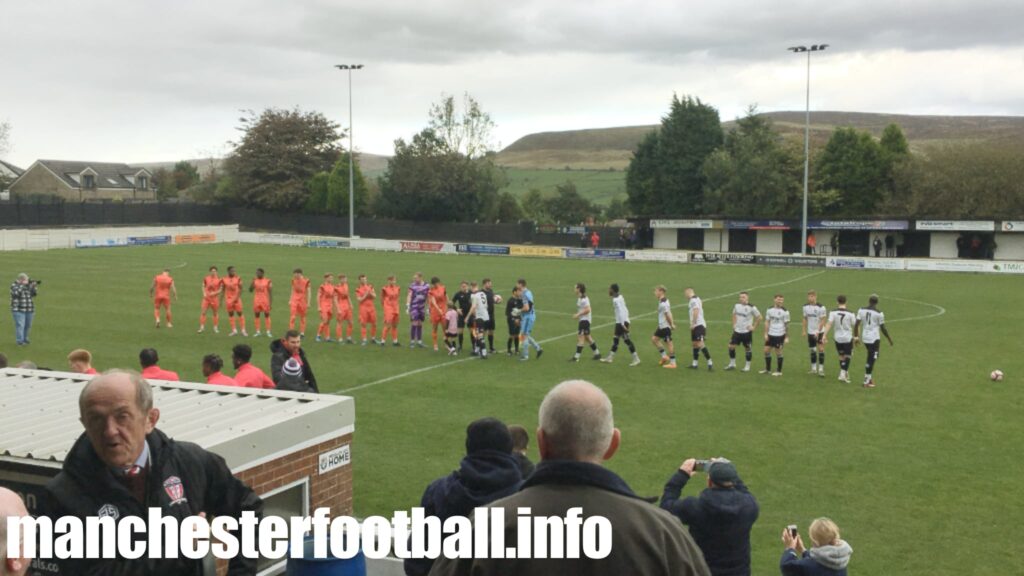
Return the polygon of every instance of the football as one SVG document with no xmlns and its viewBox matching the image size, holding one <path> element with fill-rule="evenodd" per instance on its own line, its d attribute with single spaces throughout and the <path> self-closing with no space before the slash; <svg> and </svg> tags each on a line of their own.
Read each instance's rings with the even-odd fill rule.
<svg viewBox="0 0 1024 576">
<path fill-rule="evenodd" d="M 503 299 L 501 295 L 500 294 L 494 296 L 494 301 L 497 305 L 498 304 L 502 303 Z"/>
<path fill-rule="evenodd" d="M 521 310 L 517 308 L 515 308 L 511 311 L 511 315 L 513 318 L 517 318 L 521 316 Z"/>
<path fill-rule="evenodd" d="M 997 369 L 992 371 L 990 375 L 990 379 L 997 382 L 1003 380 L 1004 374 L 1002 371 Z"/>
</svg>

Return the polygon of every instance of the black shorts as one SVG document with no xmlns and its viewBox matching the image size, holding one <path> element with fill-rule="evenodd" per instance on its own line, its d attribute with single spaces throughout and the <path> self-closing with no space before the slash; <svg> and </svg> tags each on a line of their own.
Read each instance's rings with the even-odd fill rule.
<svg viewBox="0 0 1024 576">
<path fill-rule="evenodd" d="M 853 349 L 853 341 L 844 343 L 840 342 L 835 342 L 835 347 L 838 354 L 842 356 L 851 356 Z"/>
<path fill-rule="evenodd" d="M 457 324 L 458 328 L 464 328 L 467 324 L 467 320 L 464 315 L 460 314 L 458 317 Z"/>
<path fill-rule="evenodd" d="M 457 336 L 457 332 L 448 332 L 446 331 L 444 335 L 445 335 L 446 338 L 456 338 Z"/>
<path fill-rule="evenodd" d="M 748 348 L 751 346 L 753 333 L 752 332 L 740 333 L 734 331 L 730 339 L 730 345 L 735 346 L 742 345 Z"/>
<path fill-rule="evenodd" d="M 580 320 L 578 324 L 578 335 L 589 336 L 591 332 L 591 325 L 590 321 L 586 320 Z"/>
<path fill-rule="evenodd" d="M 617 323 L 614 329 L 614 337 L 619 338 L 625 337 L 629 335 L 629 323 L 627 322 L 623 324 Z"/>
<path fill-rule="evenodd" d="M 508 334 L 511 336 L 515 336 L 519 335 L 520 331 L 520 325 L 518 317 L 514 317 L 508 316 L 507 318 L 506 316 L 508 328 Z"/>
<path fill-rule="evenodd" d="M 485 331 L 489 320 L 477 319 L 479 318 L 474 318 L 471 325 L 472 328 L 478 331 Z"/>
<path fill-rule="evenodd" d="M 495 328 L 495 321 L 493 317 L 490 317 L 492 318 L 488 320 L 483 322 L 484 326 L 481 328 L 489 331 L 493 331 Z"/>
<path fill-rule="evenodd" d="M 820 333 L 816 334 L 808 334 L 807 336 L 808 348 L 815 348 L 821 344 L 824 334 Z"/>
<path fill-rule="evenodd" d="M 766 345 L 770 348 L 782 349 L 785 343 L 785 336 L 773 336 L 769 335 Z"/>
<path fill-rule="evenodd" d="M 877 360 L 879 356 L 881 340 L 878 340 L 872 343 L 864 343 L 865 347 L 867 351 L 868 357 Z"/>
<path fill-rule="evenodd" d="M 706 330 L 706 326 L 699 326 L 691 328 L 691 342 L 699 342 L 705 340 Z"/>
<path fill-rule="evenodd" d="M 660 328 L 655 331 L 654 336 L 664 341 L 668 342 L 672 342 L 672 332 L 671 328 Z"/>
</svg>

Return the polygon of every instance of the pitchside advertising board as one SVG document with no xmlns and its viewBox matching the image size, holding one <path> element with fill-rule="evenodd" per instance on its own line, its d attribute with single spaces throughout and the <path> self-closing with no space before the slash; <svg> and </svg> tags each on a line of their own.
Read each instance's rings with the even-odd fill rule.
<svg viewBox="0 0 1024 576">
<path fill-rule="evenodd" d="M 686 252 L 682 251 L 656 250 L 628 250 L 625 255 L 625 260 L 630 261 L 653 262 L 680 263 L 688 263 L 690 255 Z"/>
<path fill-rule="evenodd" d="M 127 238 L 128 245 L 161 245 L 170 244 L 173 238 L 169 235 L 164 235 L 162 236 L 131 236 Z"/>
<path fill-rule="evenodd" d="M 350 248 L 351 244 L 348 240 L 317 238 L 306 238 L 303 242 L 304 247 L 319 248 Z"/>
<path fill-rule="evenodd" d="M 1024 232 L 1024 221 L 1002 221 L 999 229 L 1003 232 Z"/>
<path fill-rule="evenodd" d="M 786 266 L 809 267 L 825 267 L 825 257 L 819 257 L 796 256 L 778 255 L 758 255 L 755 260 L 756 264 L 771 266 Z"/>
<path fill-rule="evenodd" d="M 790 222 L 781 220 L 731 220 L 726 222 L 726 229 L 751 230 L 789 230 L 795 227 L 799 227 Z"/>
<path fill-rule="evenodd" d="M 650 228 L 655 229 L 709 229 L 722 227 L 720 221 L 692 219 L 652 219 L 650 222 Z"/>
<path fill-rule="evenodd" d="M 547 257 L 560 258 L 564 257 L 563 248 L 544 246 L 511 245 L 509 253 L 512 256 L 537 257 Z"/>
<path fill-rule="evenodd" d="M 1017 274 L 1024 274 L 1024 262 L 999 262 L 980 260 L 949 260 L 927 259 L 908 259 L 906 269 L 913 271 L 936 271 L 990 273 Z"/>
<path fill-rule="evenodd" d="M 614 260 L 621 260 L 625 259 L 625 250 L 595 249 L 565 249 L 565 257 L 575 259 L 591 259 Z"/>
<path fill-rule="evenodd" d="M 909 230 L 909 221 L 901 220 L 808 220 L 808 228 L 822 230 L 876 231 L 902 231 Z"/>
<path fill-rule="evenodd" d="M 893 270 L 902 270 L 906 269 L 906 261 L 902 259 L 876 258 L 827 257 L 825 265 L 829 268 L 860 269 Z"/>
<path fill-rule="evenodd" d="M 951 221 L 929 220 L 919 220 L 915 222 L 915 229 L 919 231 L 948 231 L 955 232 L 966 231 L 989 232 L 995 231 L 995 222 L 991 221 Z"/>
<path fill-rule="evenodd" d="M 510 255 L 510 246 L 474 244 L 456 244 L 456 252 L 463 254 L 494 255 Z"/>
<path fill-rule="evenodd" d="M 109 247 L 128 246 L 127 238 L 106 238 L 104 239 L 81 239 L 75 241 L 75 248 L 96 248 Z"/>
<path fill-rule="evenodd" d="M 697 252 L 690 254 L 690 262 L 697 263 L 718 263 L 741 264 L 754 264 L 756 259 L 755 254 L 712 252 Z"/>
<path fill-rule="evenodd" d="M 444 248 L 444 243 L 438 242 L 400 241 L 402 252 L 423 252 L 434 253 L 441 252 Z"/>
</svg>

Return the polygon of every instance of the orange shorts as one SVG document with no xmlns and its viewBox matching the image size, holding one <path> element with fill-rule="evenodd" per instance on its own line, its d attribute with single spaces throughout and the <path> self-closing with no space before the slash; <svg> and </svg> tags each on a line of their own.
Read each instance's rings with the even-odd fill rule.
<svg viewBox="0 0 1024 576">
<path fill-rule="evenodd" d="M 351 306 L 347 306 L 343 307 L 339 307 L 337 314 L 337 319 L 340 321 L 351 321 L 353 316 Z"/>
<path fill-rule="evenodd" d="M 290 302 L 290 308 L 291 312 L 302 315 L 305 315 L 308 311 L 308 305 L 304 300 L 299 302 Z"/>
<path fill-rule="evenodd" d="M 431 323 L 435 325 L 440 324 L 444 322 L 444 317 L 443 315 L 439 315 L 435 313 L 431 313 Z"/>
<path fill-rule="evenodd" d="M 327 308 L 323 308 L 319 309 L 319 314 L 322 321 L 326 321 L 330 320 L 333 316 L 333 310 L 329 307 Z"/>
<path fill-rule="evenodd" d="M 211 309 L 215 311 L 219 310 L 220 303 L 218 299 L 212 299 L 204 298 L 200 309 L 204 310 Z"/>
<path fill-rule="evenodd" d="M 226 302 L 226 311 L 228 312 L 243 313 L 243 306 L 241 298 Z"/>
<path fill-rule="evenodd" d="M 359 319 L 360 323 L 376 323 L 377 319 L 377 314 L 375 308 L 360 308 L 359 313 Z"/>
<path fill-rule="evenodd" d="M 165 307 L 169 308 L 171 304 L 170 298 L 167 297 L 154 298 L 154 308 Z"/>
<path fill-rule="evenodd" d="M 270 302 L 257 300 L 253 305 L 253 310 L 255 314 L 261 314 L 259 313 L 269 314 L 271 310 Z"/>
<path fill-rule="evenodd" d="M 384 324 L 397 324 L 400 319 L 400 314 L 398 309 L 384 309 Z"/>
</svg>

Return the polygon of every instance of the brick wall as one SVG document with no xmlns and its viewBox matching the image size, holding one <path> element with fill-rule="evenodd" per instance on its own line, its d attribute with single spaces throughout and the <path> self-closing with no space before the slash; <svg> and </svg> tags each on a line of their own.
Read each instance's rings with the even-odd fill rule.
<svg viewBox="0 0 1024 576">
<path fill-rule="evenodd" d="M 352 433 L 336 439 L 327 441 L 286 456 L 240 472 L 235 475 L 260 495 L 309 477 L 310 481 L 310 496 L 309 509 L 310 513 L 321 507 L 330 508 L 330 518 L 353 514 L 352 469 L 351 463 L 318 476 L 319 455 L 344 445 L 352 443 Z M 226 574 L 227 562 L 218 560 L 218 575 Z"/>
</svg>

